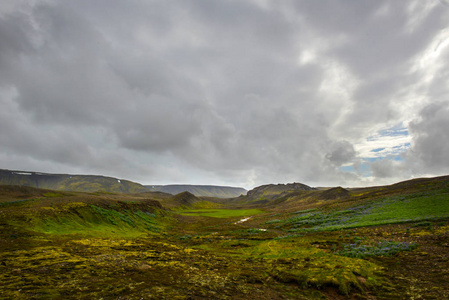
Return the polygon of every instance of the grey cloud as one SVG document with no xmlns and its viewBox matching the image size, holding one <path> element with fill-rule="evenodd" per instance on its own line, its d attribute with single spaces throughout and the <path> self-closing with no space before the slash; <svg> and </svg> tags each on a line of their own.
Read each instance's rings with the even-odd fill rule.
<svg viewBox="0 0 449 300">
<path fill-rule="evenodd" d="M 155 96 L 151 96 L 142 101 L 137 107 L 126 109 L 118 116 L 113 125 L 114 131 L 122 145 L 128 148 L 143 151 L 158 151 L 181 147 L 189 142 L 190 137 L 199 134 L 201 118 L 197 118 L 197 111 L 199 106 L 191 105 L 168 98 Z"/>
<path fill-rule="evenodd" d="M 434 103 L 429 105 L 422 110 L 420 114 L 421 119 L 410 124 L 410 128 L 414 138 L 413 140 L 414 144 L 410 151 L 408 152 L 407 161 L 414 169 L 414 174 L 424 174 L 431 173 L 444 174 L 449 168 L 449 163 L 446 156 L 449 152 L 449 102 L 444 102 Z"/>
<path fill-rule="evenodd" d="M 361 161 L 352 144 L 365 137 L 368 129 L 383 123 L 403 121 L 395 96 L 421 79 L 422 73 L 410 71 L 410 63 L 429 43 L 443 26 L 447 13 L 433 8 L 414 31 L 407 32 L 411 16 L 406 4 L 386 1 L 332 2 L 289 1 L 264 7 L 251 1 L 223 1 L 189 0 L 185 1 L 58 1 L 37 1 L 33 6 L 24 2 L 8 8 L 0 8 L 0 89 L 0 100 L 5 108 L 0 114 L 1 133 L 0 164 L 21 160 L 36 166 L 53 165 L 71 170 L 106 173 L 110 175 L 130 174 L 130 179 L 148 182 L 211 179 L 236 184 L 252 184 L 293 181 L 336 182 L 354 182 L 360 179 L 359 174 L 342 174 L 339 166 Z M 433 139 L 432 129 L 446 124 L 441 114 L 434 112 L 435 118 L 441 122 L 417 121 L 411 125 L 416 144 L 414 160 L 436 166 L 442 154 L 423 145 Z M 340 75 L 331 72 L 335 64 L 358 81 L 348 95 L 332 89 L 327 80 Z M 445 100 L 447 72 L 432 79 L 424 93 L 430 99 Z M 375 176 L 382 177 L 389 175 L 380 164 L 372 168 Z M 300 61 L 301 53 L 309 51 L 317 56 L 305 63 Z"/>
<path fill-rule="evenodd" d="M 398 175 L 397 163 L 396 165 L 393 160 L 387 159 L 381 159 L 383 160 L 378 160 L 374 162 L 370 165 L 372 170 L 375 177 L 382 178 L 386 178 L 396 176 Z"/>
<path fill-rule="evenodd" d="M 353 15 L 361 24 L 345 31 L 347 37 L 344 42 L 328 51 L 330 55 L 347 66 L 359 81 L 355 90 L 351 97 L 353 105 L 345 120 L 339 124 L 339 131 L 348 136 L 359 136 L 367 127 L 383 123 L 388 124 L 398 120 L 406 120 L 411 117 L 403 115 L 402 107 L 408 106 L 410 95 L 407 95 L 407 91 L 414 91 L 423 80 L 423 74 L 412 70 L 413 62 L 422 56 L 423 52 L 429 45 L 436 35 L 447 27 L 447 11 L 431 2 L 411 1 L 406 6 L 398 2 L 377 2 L 374 7 L 367 7 L 358 13 L 363 14 L 363 19 Z M 411 7 L 415 7 L 415 12 L 422 11 L 421 18 L 414 13 L 410 13 Z M 429 101 L 436 101 L 435 94 L 428 96 Z M 334 30 L 338 30 L 338 25 L 347 23 L 343 21 L 335 26 Z M 442 87 L 435 80 L 434 86 Z M 421 90 L 421 97 L 427 95 Z M 426 15 L 426 6 L 430 7 Z M 412 28 L 414 22 L 419 25 Z M 325 30 L 331 30 L 327 26 Z"/>
<path fill-rule="evenodd" d="M 333 34 L 333 31 L 343 32 L 347 35 L 345 41 L 334 49 L 331 48 L 332 54 L 345 62 L 358 76 L 371 79 L 381 75 L 386 75 L 402 71 L 408 59 L 422 50 L 432 38 L 434 30 L 442 30 L 446 25 L 445 12 L 435 6 L 416 29 L 412 31 L 411 22 L 418 17 L 409 13 L 411 7 L 416 5 L 418 12 L 423 13 L 425 7 L 432 4 L 419 1 L 411 1 L 406 4 L 398 2 L 380 1 L 373 3 L 366 1 L 361 1 L 356 5 L 348 2 L 345 6 L 340 3 L 334 3 L 334 10 L 328 14 L 332 16 L 329 20 L 316 25 L 319 27 L 326 26 L 324 34 Z M 317 2 L 314 6 L 320 6 Z M 316 20 L 325 19 L 321 17 Z"/>
<path fill-rule="evenodd" d="M 326 158 L 332 163 L 338 166 L 340 166 L 345 163 L 350 162 L 356 157 L 356 153 L 354 149 L 353 145 L 346 141 L 339 141 L 334 144 L 331 150 L 332 151 L 327 154 L 326 153 Z"/>
</svg>

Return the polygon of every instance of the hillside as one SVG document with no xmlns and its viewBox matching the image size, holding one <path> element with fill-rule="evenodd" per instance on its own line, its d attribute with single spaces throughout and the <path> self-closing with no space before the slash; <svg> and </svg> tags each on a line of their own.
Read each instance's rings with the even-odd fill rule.
<svg viewBox="0 0 449 300">
<path fill-rule="evenodd" d="M 175 195 L 170 195 L 170 197 L 163 199 L 158 199 L 163 207 L 171 210 L 173 209 L 177 211 L 181 210 L 192 209 L 213 208 L 222 206 L 220 204 L 208 201 L 210 199 L 206 197 L 198 197 L 189 192 L 182 192 Z M 150 192 L 153 193 L 162 193 L 160 192 Z M 169 195 L 168 193 L 163 195 Z M 212 198 L 215 199 L 217 198 Z"/>
<path fill-rule="evenodd" d="M 348 189 L 337 187 L 317 190 L 302 184 L 268 185 L 256 188 L 244 196 L 231 200 L 222 200 L 222 205 L 209 202 L 188 192 L 171 195 L 160 192 L 130 193 L 90 193 L 59 191 L 22 186 L 0 185 L 0 299 L 217 299 L 333 299 L 446 299 L 449 291 L 449 262 L 447 255 L 449 240 L 449 176 L 417 179 L 386 186 Z"/>
<path fill-rule="evenodd" d="M 273 184 L 263 185 L 255 188 L 247 192 L 247 194 L 232 200 L 234 203 L 262 205 L 271 203 L 275 200 L 281 199 L 287 195 L 292 194 L 306 194 L 311 191 L 315 191 L 316 189 L 301 183 L 289 183 L 287 184 Z"/>
<path fill-rule="evenodd" d="M 160 191 L 165 193 L 169 193 L 175 195 L 184 192 L 188 192 L 198 197 L 207 197 L 228 198 L 232 198 L 244 195 L 248 192 L 245 189 L 237 187 L 218 186 L 206 185 L 144 185 L 151 191 Z"/>
<path fill-rule="evenodd" d="M 111 177 L 91 175 L 48 174 L 47 173 L 20 171 L 0 170 L 0 185 L 13 185 L 26 186 L 38 188 L 65 191 L 92 192 L 99 192 L 97 191 L 116 193 L 130 193 L 147 192 L 148 190 L 142 185 L 131 181 L 119 179 Z"/>
</svg>

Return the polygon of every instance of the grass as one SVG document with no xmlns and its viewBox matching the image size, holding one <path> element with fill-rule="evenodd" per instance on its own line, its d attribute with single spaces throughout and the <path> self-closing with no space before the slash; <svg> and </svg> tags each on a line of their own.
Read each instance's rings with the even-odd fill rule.
<svg viewBox="0 0 449 300">
<path fill-rule="evenodd" d="M 195 209 L 191 210 L 185 210 L 177 212 L 182 215 L 206 217 L 223 218 L 244 217 L 248 217 L 259 214 L 264 213 L 264 211 L 259 209 Z"/>
<path fill-rule="evenodd" d="M 358 243 L 344 245 L 344 249 L 336 254 L 349 257 L 356 258 L 363 258 L 371 256 L 391 256 L 395 255 L 400 252 L 405 251 L 409 251 L 413 250 L 417 248 L 417 243 L 398 242 L 389 240 L 391 241 L 381 241 L 376 244 L 372 245 L 366 245 Z"/>
<path fill-rule="evenodd" d="M 437 195 L 420 195 L 404 196 L 385 199 L 385 200 L 369 209 L 368 213 L 362 214 L 354 218 L 354 224 L 360 224 L 373 225 L 389 223 L 393 223 L 413 221 L 429 220 L 449 217 L 449 194 L 441 194 Z"/>
<path fill-rule="evenodd" d="M 65 194 L 56 192 L 46 192 L 48 193 L 43 193 L 43 196 L 49 198 L 55 198 L 62 197 L 66 195 L 67 195 L 69 194 Z"/>
<path fill-rule="evenodd" d="M 449 289 L 449 261 L 447 257 L 449 204 L 447 190 L 440 189 L 398 196 L 313 203 L 308 199 L 306 205 L 297 205 L 287 209 L 222 209 L 211 207 L 183 210 L 163 210 L 137 198 L 117 195 L 60 195 L 56 192 L 48 192 L 33 201 L 14 199 L 8 204 L 0 205 L 0 299 L 226 299 L 380 299 L 443 299 Z M 252 216 L 251 221 L 240 223 L 236 221 Z"/>
<path fill-rule="evenodd" d="M 449 219 L 449 194 L 445 192 L 441 193 L 431 192 L 402 196 L 388 197 L 374 202 L 358 205 L 340 210 L 334 208 L 333 210 L 310 210 L 297 212 L 294 216 L 281 221 L 277 219 L 268 220 L 265 224 L 274 224 L 279 223 L 276 228 L 282 228 L 287 229 L 291 232 L 338 230 L 348 228 L 353 228 L 389 224 L 413 222 L 421 222 L 431 220 Z"/>
<path fill-rule="evenodd" d="M 5 202 L 0 202 L 0 207 L 5 207 L 9 206 L 20 205 L 27 204 L 28 202 L 36 200 L 37 199 L 19 199 L 21 200 L 17 200 Z"/>
<path fill-rule="evenodd" d="M 375 284 L 376 280 L 380 280 L 379 276 L 377 275 L 381 268 L 375 264 L 367 261 L 336 255 L 312 246 L 313 240 L 302 237 L 294 237 L 289 239 L 270 239 L 269 241 L 257 240 L 240 240 L 232 239 L 221 241 L 215 241 L 207 245 L 202 245 L 196 248 L 202 249 L 206 249 L 211 252 L 218 253 L 232 257 L 233 260 L 243 260 L 258 263 L 260 275 L 265 276 L 264 281 L 268 278 L 273 278 L 277 281 L 283 283 L 294 283 L 303 288 L 312 287 L 317 288 L 321 288 L 325 286 L 334 286 L 343 294 L 348 294 L 353 289 L 364 291 L 355 273 L 364 278 L 366 285 Z M 366 283 L 369 278 L 371 282 Z"/>
<path fill-rule="evenodd" d="M 30 218 L 30 226 L 34 231 L 50 234 L 81 234 L 95 236 L 109 236 L 113 235 L 124 236 L 140 236 L 151 233 L 157 232 L 161 229 L 158 223 L 156 214 L 137 210 L 118 210 L 111 208 L 104 208 L 94 205 L 89 205 L 82 203 L 72 203 L 61 207 L 45 207 L 39 216 Z"/>
</svg>

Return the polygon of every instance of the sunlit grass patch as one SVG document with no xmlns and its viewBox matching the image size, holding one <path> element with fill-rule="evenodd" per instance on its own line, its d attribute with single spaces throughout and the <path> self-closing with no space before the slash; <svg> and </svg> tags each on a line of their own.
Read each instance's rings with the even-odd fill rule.
<svg viewBox="0 0 449 300">
<path fill-rule="evenodd" d="M 332 230 L 369 226 L 389 224 L 413 222 L 420 222 L 428 220 L 436 220 L 449 218 L 449 194 L 445 192 L 432 192 L 400 196 L 389 197 L 376 202 L 370 202 L 341 210 L 336 209 L 328 210 L 300 211 L 293 216 L 285 220 L 269 220 L 266 224 L 280 223 L 276 227 L 289 230 L 291 232 L 308 232 Z"/>
<path fill-rule="evenodd" d="M 127 236 L 137 236 L 160 231 L 160 225 L 156 214 L 140 211 L 124 210 L 120 211 L 109 208 L 104 208 L 93 205 L 87 205 L 83 203 L 71 203 L 59 209 L 48 207 L 37 217 L 32 218 L 30 229 L 49 234 L 81 234 L 97 236 L 108 236 L 112 235 Z"/>
<path fill-rule="evenodd" d="M 264 211 L 257 209 L 195 209 L 191 210 L 185 210 L 177 212 L 182 215 L 195 216 L 209 217 L 220 218 L 243 217 L 247 217 L 259 214 L 264 213 Z"/>
<path fill-rule="evenodd" d="M 374 206 L 365 214 L 361 214 L 352 220 L 356 223 L 372 225 L 401 222 L 427 220 L 443 218 L 449 218 L 449 194 L 443 194 L 431 195 L 421 194 L 423 195 L 403 196 L 389 198 Z"/>
</svg>

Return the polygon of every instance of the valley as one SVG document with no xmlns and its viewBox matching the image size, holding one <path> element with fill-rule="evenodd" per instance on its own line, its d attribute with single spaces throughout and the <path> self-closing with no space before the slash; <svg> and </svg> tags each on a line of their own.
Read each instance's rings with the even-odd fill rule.
<svg viewBox="0 0 449 300">
<path fill-rule="evenodd" d="M 340 188 L 314 189 L 301 184 L 274 185 L 259 187 L 239 197 L 230 199 L 198 197 L 188 192 L 172 195 L 159 192 L 128 193 L 59 191 L 12 185 L 0 185 L 0 281 L 0 299 L 449 299 L 449 176 L 412 180 L 387 186 L 351 189 Z"/>
</svg>

